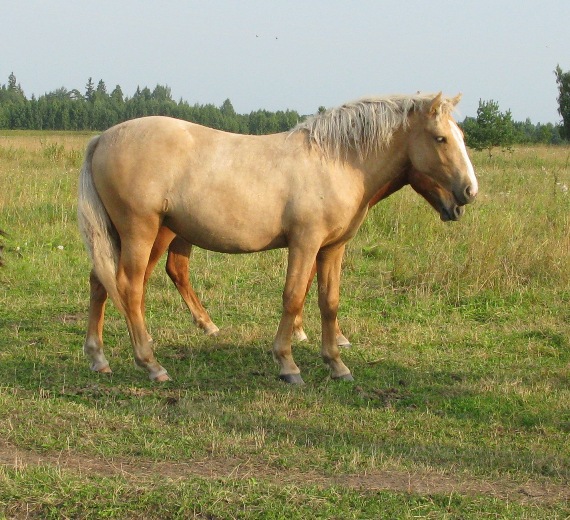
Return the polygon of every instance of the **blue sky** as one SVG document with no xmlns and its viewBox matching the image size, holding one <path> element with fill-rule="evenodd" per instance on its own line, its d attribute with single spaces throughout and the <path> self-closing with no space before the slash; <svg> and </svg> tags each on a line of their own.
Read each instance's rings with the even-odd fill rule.
<svg viewBox="0 0 570 520">
<path fill-rule="evenodd" d="M 427 1 L 247 0 L 170 1 L 126 0 L 69 1 L 65 0 L 0 2 L 2 17 L 2 37 L 0 41 L 0 83 L 6 83 L 12 70 L 29 98 L 63 87 L 83 90 L 90 76 L 96 83 L 102 78 L 110 91 L 118 83 L 126 95 L 132 95 L 138 86 L 169 85 L 175 98 L 194 103 L 220 105 L 228 97 L 238 112 L 245 113 L 261 108 L 272 110 L 292 109 L 304 114 L 314 113 L 321 105 L 329 107 L 367 95 L 442 91 L 447 94 L 464 93 L 457 118 L 475 115 L 479 99 L 498 101 L 502 111 L 510 109 L 515 120 L 531 119 L 533 123 L 558 122 L 554 69 L 558 63 L 565 70 L 570 70 L 570 1 L 480 0 L 476 2 Z"/>
</svg>

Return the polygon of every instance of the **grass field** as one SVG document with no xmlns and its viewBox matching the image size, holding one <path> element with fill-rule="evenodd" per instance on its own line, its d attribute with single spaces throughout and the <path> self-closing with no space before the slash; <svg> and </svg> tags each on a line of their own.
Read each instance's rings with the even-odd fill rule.
<svg viewBox="0 0 570 520">
<path fill-rule="evenodd" d="M 196 329 L 161 264 L 151 280 L 147 300 L 147 316 L 158 358 L 175 380 L 157 385 L 134 367 L 125 322 L 110 304 L 105 328 L 106 352 L 115 372 L 110 378 L 90 372 L 82 353 L 88 298 L 88 261 L 76 227 L 76 182 L 88 134 L 0 132 L 0 227 L 11 235 L 5 240 L 5 266 L 0 272 L 0 518 L 196 518 L 200 519 L 383 518 L 570 518 L 570 148 L 518 148 L 512 153 L 472 153 L 480 184 L 480 196 L 459 223 L 446 224 L 408 187 L 376 206 L 347 251 L 343 273 L 340 323 L 354 346 L 342 352 L 357 381 L 332 382 L 318 352 L 320 324 L 314 290 L 308 296 L 305 325 L 311 341 L 293 347 L 307 385 L 296 389 L 280 382 L 269 351 L 279 318 L 285 259 L 283 250 L 239 257 L 195 251 L 191 275 L 195 288 L 223 333 L 211 339 Z"/>
</svg>

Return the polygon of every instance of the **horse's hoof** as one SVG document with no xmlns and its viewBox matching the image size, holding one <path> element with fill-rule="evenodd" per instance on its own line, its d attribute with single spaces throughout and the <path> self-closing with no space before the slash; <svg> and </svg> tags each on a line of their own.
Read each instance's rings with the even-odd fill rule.
<svg viewBox="0 0 570 520">
<path fill-rule="evenodd" d="M 219 334 L 220 330 L 216 325 L 212 325 L 203 330 L 207 336 L 216 336 Z"/>
<path fill-rule="evenodd" d="M 171 380 L 170 376 L 166 373 L 162 374 L 161 374 L 154 378 L 153 377 L 153 381 L 158 382 L 160 383 L 169 381 Z"/>
<path fill-rule="evenodd" d="M 289 384 L 297 385 L 301 385 L 305 384 L 300 374 L 281 374 L 279 377 L 281 380 Z"/>
<path fill-rule="evenodd" d="M 162 367 L 160 367 L 160 370 L 154 371 L 150 371 L 149 376 L 149 377 L 152 381 L 161 383 L 163 382 L 170 381 L 171 379 L 166 370 Z"/>
<path fill-rule="evenodd" d="M 103 374 L 109 374 L 113 373 L 108 363 L 104 362 L 106 363 L 93 363 L 90 367 L 92 371 L 97 372 Z"/>
<path fill-rule="evenodd" d="M 339 381 L 354 381 L 354 379 L 351 373 L 349 371 L 349 373 L 339 376 L 333 377 L 334 380 Z"/>
<path fill-rule="evenodd" d="M 299 329 L 301 330 L 294 330 L 292 335 L 292 339 L 298 342 L 301 342 L 308 341 L 308 337 L 306 333 L 305 333 L 303 329 Z"/>
<path fill-rule="evenodd" d="M 352 345 L 350 341 L 343 335 L 342 334 L 337 336 L 337 346 L 344 348 L 348 348 L 352 347 Z"/>
</svg>

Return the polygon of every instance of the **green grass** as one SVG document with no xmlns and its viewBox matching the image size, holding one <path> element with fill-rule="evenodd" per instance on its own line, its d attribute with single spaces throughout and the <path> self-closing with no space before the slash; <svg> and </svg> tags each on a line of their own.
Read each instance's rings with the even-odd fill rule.
<svg viewBox="0 0 570 520">
<path fill-rule="evenodd" d="M 117 478 L 62 479 L 60 475 L 52 470 L 33 470 L 24 478 L 18 472 L 10 475 L 11 489 L 0 493 L 21 498 L 16 504 L 7 508 L 7 512 L 47 519 L 67 517 L 78 518 L 188 518 L 211 519 L 232 518 L 255 519 L 330 519 L 395 518 L 402 519 L 425 518 L 466 519 L 495 518 L 516 519 L 546 518 L 539 508 L 507 503 L 488 497 L 469 498 L 454 494 L 447 496 L 418 496 L 377 491 L 373 492 L 347 490 L 334 486 L 325 489 L 308 485 L 269 485 L 252 477 L 244 480 L 220 479 L 186 479 L 182 481 L 165 483 L 155 479 L 134 483 Z M 550 518 L 564 518 L 565 510 L 554 505 L 548 512 Z"/>
<path fill-rule="evenodd" d="M 473 156 L 480 183 L 480 198 L 459 223 L 446 224 L 407 187 L 376 207 L 347 251 L 343 272 L 341 326 L 355 346 L 342 356 L 357 378 L 354 384 L 332 382 L 318 352 L 319 320 L 314 289 L 307 300 L 306 328 L 311 340 L 293 349 L 307 385 L 295 389 L 280 383 L 269 351 L 279 318 L 285 259 L 283 250 L 237 257 L 195 250 L 191 275 L 195 287 L 223 334 L 209 339 L 196 329 L 160 263 L 148 289 L 147 316 L 158 358 L 175 380 L 165 385 L 155 385 L 134 367 L 125 322 L 110 304 L 105 327 L 106 351 L 115 373 L 111 378 L 91 373 L 81 351 L 88 300 L 88 261 L 76 228 L 75 203 L 77 172 L 88 134 L 3 132 L 0 136 L 0 227 L 10 233 L 5 242 L 6 267 L 0 273 L 0 452 L 6 463 L 0 466 L 0 517 L 58 517 L 184 518 L 430 518 L 569 518 L 568 487 L 570 477 L 570 348 L 569 344 L 570 254 L 569 148 L 524 148 L 488 159 L 484 152 Z M 433 492 L 393 485 L 382 477 L 391 473 L 433 479 Z M 217 468 L 213 474 L 174 475 L 165 468 L 209 462 Z M 56 464 L 58 454 L 67 459 L 101 461 L 92 472 Z M 10 451 L 47 458 L 48 463 L 10 463 Z M 110 468 L 128 463 L 129 475 L 104 469 L 107 460 Z M 516 491 L 530 485 L 544 490 L 532 496 Z M 456 490 L 435 485 L 443 481 L 457 482 Z M 234 473 L 235 467 L 252 467 L 250 473 Z M 155 472 L 145 469 L 154 464 L 163 465 Z"/>
</svg>

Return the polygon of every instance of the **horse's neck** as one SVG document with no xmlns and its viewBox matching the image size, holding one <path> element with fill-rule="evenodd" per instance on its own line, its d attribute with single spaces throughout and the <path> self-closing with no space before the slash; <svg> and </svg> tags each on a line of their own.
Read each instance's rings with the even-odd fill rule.
<svg viewBox="0 0 570 520">
<path fill-rule="evenodd" d="M 368 203 L 368 206 L 371 207 L 377 204 L 377 203 L 398 191 L 409 183 L 408 178 L 408 170 L 407 168 L 402 171 L 400 175 L 383 186 L 376 193 Z"/>
<path fill-rule="evenodd" d="M 368 203 L 369 207 L 373 205 L 397 191 L 407 184 L 407 175 L 410 165 L 406 147 L 405 132 L 397 132 L 389 145 L 385 148 L 376 151 L 366 158 L 362 160 L 356 159 L 358 166 L 363 175 L 364 189 L 364 195 Z"/>
</svg>

